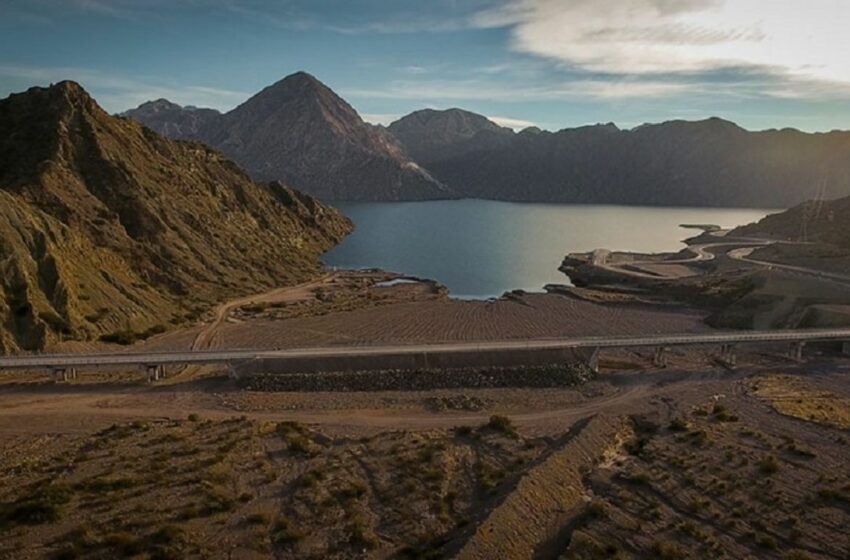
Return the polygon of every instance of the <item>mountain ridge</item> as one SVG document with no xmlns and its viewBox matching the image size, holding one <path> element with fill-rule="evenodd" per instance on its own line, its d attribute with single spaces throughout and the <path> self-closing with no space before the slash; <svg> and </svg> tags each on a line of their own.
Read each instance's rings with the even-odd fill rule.
<svg viewBox="0 0 850 560">
<path fill-rule="evenodd" d="M 418 200 L 455 197 L 453 193 L 407 156 L 394 139 L 383 131 L 364 122 L 352 107 L 316 78 L 305 72 L 298 72 L 268 86 L 232 110 L 209 119 L 195 132 L 176 130 L 176 136 L 202 141 L 218 149 L 244 167 L 257 180 L 281 180 L 325 200 Z M 145 124 L 158 124 L 136 108 L 125 113 Z"/>
<path fill-rule="evenodd" d="M 414 112 L 387 127 L 412 156 L 436 177 L 465 196 L 523 202 L 646 204 L 665 206 L 722 206 L 789 207 L 812 197 L 834 198 L 850 194 L 850 132 L 806 133 L 787 129 L 750 132 L 730 121 L 715 117 L 697 121 L 674 120 L 623 130 L 610 123 L 549 131 L 489 134 L 483 129 L 464 138 L 448 139 L 431 133 L 426 125 L 421 125 Z M 829 179 L 823 192 L 824 176 Z"/>
<path fill-rule="evenodd" d="M 808 133 L 790 128 L 751 131 L 718 116 L 695 121 L 675 119 L 622 130 L 611 122 L 552 131 L 531 128 L 516 132 L 475 113 L 457 108 L 444 110 L 420 109 L 384 127 L 370 126 L 348 104 L 311 75 L 301 72 L 278 81 L 204 128 L 195 138 L 221 148 L 226 154 L 243 163 L 258 179 L 277 177 L 329 200 L 389 201 L 463 197 L 528 202 L 687 206 L 792 207 L 810 198 L 837 198 L 850 194 L 850 131 Z M 280 116 L 269 117 L 297 98 L 291 91 L 309 91 L 312 103 L 293 105 Z M 245 105 L 252 102 L 261 109 L 256 111 L 257 122 L 246 126 Z M 289 129 L 286 134 L 272 133 L 268 129 Z M 290 89 L 289 95 L 280 94 L 280 89 Z"/>
</svg>

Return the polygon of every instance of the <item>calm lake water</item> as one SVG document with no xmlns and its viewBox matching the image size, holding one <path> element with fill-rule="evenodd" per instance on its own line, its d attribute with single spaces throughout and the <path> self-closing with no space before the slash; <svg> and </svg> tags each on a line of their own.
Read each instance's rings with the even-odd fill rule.
<svg viewBox="0 0 850 560">
<path fill-rule="evenodd" d="M 565 254 L 603 248 L 615 250 L 648 252 L 677 251 L 683 246 L 681 240 L 696 235 L 700 231 L 682 229 L 679 224 L 713 224 L 730 227 L 753 222 L 774 211 L 761 209 L 675 208 L 509 203 L 475 200 L 397 203 L 350 203 L 336 205 L 357 224 L 354 233 L 323 257 L 325 264 L 342 268 L 378 268 L 436 280 L 447 286 L 454 297 L 479 298 L 498 296 L 512 288 L 538 292 L 546 283 L 567 283 L 567 277 L 557 270 Z"/>
</svg>

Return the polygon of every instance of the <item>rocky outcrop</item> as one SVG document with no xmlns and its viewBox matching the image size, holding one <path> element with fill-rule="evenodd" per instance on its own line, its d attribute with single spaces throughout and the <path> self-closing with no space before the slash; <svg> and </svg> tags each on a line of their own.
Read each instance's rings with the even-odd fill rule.
<svg viewBox="0 0 850 560">
<path fill-rule="evenodd" d="M 117 333 L 126 341 L 187 321 L 216 300 L 306 278 L 318 269 L 317 256 L 350 231 L 351 223 L 336 211 L 281 184 L 259 185 L 221 154 L 201 144 L 168 140 L 131 120 L 108 116 L 78 84 L 63 82 L 47 88 L 35 88 L 0 100 L 0 352 L 44 348 L 61 339 L 86 340 Z"/>
<path fill-rule="evenodd" d="M 361 201 L 438 199 L 456 196 L 406 155 L 391 135 L 384 130 L 365 123 L 351 106 L 311 75 L 300 71 L 264 89 L 230 112 L 210 119 L 195 132 L 178 131 L 177 137 L 196 139 L 216 148 L 241 165 L 257 180 L 280 180 L 323 200 L 354 200 Z M 137 109 L 128 113 L 143 124 L 163 127 L 161 120 L 153 120 Z"/>
</svg>

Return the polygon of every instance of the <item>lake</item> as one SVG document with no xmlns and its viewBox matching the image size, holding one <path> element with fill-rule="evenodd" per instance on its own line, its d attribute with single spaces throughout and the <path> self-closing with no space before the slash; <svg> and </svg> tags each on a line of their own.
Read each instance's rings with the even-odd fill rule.
<svg viewBox="0 0 850 560">
<path fill-rule="evenodd" d="M 452 296 L 462 298 L 482 298 L 498 296 L 511 289 L 539 291 L 548 283 L 568 283 L 567 277 L 557 269 L 566 254 L 604 248 L 615 250 L 645 252 L 678 251 L 683 245 L 681 241 L 700 232 L 681 228 L 679 224 L 713 224 L 730 227 L 753 222 L 776 210 L 756 209 L 628 207 L 624 206 L 512 203 L 478 200 L 389 203 L 341 203 L 336 206 L 354 221 L 356 230 L 322 258 L 327 265 L 342 268 L 376 268 L 436 280 L 448 287 Z"/>
</svg>

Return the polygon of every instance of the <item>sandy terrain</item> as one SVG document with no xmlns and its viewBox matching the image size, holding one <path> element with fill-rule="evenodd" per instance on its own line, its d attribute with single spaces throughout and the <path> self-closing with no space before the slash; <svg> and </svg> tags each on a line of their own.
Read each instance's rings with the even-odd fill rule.
<svg viewBox="0 0 850 560">
<path fill-rule="evenodd" d="M 284 348 L 391 343 L 410 343 L 489 340 L 611 334 L 640 334 L 650 332 L 694 332 L 706 329 L 702 322 L 704 313 L 683 307 L 596 303 L 568 296 L 549 294 L 528 294 L 520 297 L 489 302 L 440 299 L 395 303 L 309 317 L 285 319 L 258 318 L 220 324 L 211 343 L 220 348 Z M 156 337 L 138 348 L 164 350 L 183 349 L 197 337 L 198 329 Z"/>
</svg>

